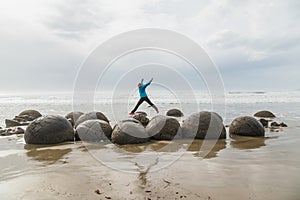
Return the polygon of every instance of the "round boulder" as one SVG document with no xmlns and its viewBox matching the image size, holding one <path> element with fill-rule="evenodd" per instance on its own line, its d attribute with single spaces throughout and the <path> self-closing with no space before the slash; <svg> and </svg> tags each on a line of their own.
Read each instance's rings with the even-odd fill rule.
<svg viewBox="0 0 300 200">
<path fill-rule="evenodd" d="M 185 138 L 206 139 L 225 139 L 226 137 L 226 130 L 223 124 L 222 119 L 220 115 L 214 112 L 203 111 L 201 112 L 195 113 L 191 115 L 182 123 L 183 137 Z"/>
<path fill-rule="evenodd" d="M 65 118 L 61 116 L 57 115 L 47 115 L 49 116 L 44 116 L 37 119 L 30 123 L 25 132 L 24 139 L 25 137 L 25 142 L 28 144 L 55 144 L 67 141 L 73 141 L 74 139 L 74 131 L 72 126 L 69 121 Z"/>
<path fill-rule="evenodd" d="M 182 112 L 178 109 L 172 109 L 168 110 L 166 114 L 167 116 L 180 117 L 184 116 Z"/>
<path fill-rule="evenodd" d="M 181 130 L 179 122 L 174 118 L 161 115 L 157 115 L 151 119 L 149 123 L 146 127 L 146 130 L 149 136 L 150 136 L 154 139 L 159 140 L 171 140 L 176 137 L 177 138 L 181 138 Z"/>
<path fill-rule="evenodd" d="M 139 114 L 136 114 L 132 117 L 135 119 L 141 122 L 143 126 L 147 126 L 148 122 L 149 124 L 149 120 L 147 116 L 148 115 L 146 115 L 142 113 L 137 113 Z"/>
<path fill-rule="evenodd" d="M 73 127 L 75 123 L 80 116 L 84 114 L 83 112 L 75 111 L 73 112 L 68 113 L 65 117 L 67 119 L 71 122 L 71 123 Z"/>
<path fill-rule="evenodd" d="M 85 114 L 84 114 L 79 117 L 75 122 L 75 127 L 76 127 L 81 123 L 85 121 L 95 119 L 99 119 L 105 121 L 109 123 L 109 121 L 107 117 L 101 112 L 90 112 Z"/>
<path fill-rule="evenodd" d="M 265 110 L 261 110 L 263 111 L 260 111 L 254 114 L 255 117 L 270 118 L 275 118 L 276 117 L 272 112 Z"/>
<path fill-rule="evenodd" d="M 230 126 L 229 131 L 230 134 L 244 136 L 263 136 L 265 135 L 265 131 L 262 125 L 259 121 L 254 118 L 250 116 L 241 116 L 243 117 L 239 117 L 233 120 Z"/>
<path fill-rule="evenodd" d="M 24 116 L 28 116 L 32 119 L 31 121 L 38 118 L 42 116 L 41 113 L 35 110 L 27 110 L 23 111 L 18 115 L 19 117 Z M 28 121 L 30 121 L 29 119 Z"/>
<path fill-rule="evenodd" d="M 118 144 L 122 145 L 127 144 L 133 144 L 144 143 L 148 141 L 149 141 L 149 136 L 148 136 L 144 127 L 141 123 L 137 122 L 138 123 L 131 121 L 122 121 L 120 122 L 119 122 L 114 126 L 111 137 L 112 142 Z"/>
<path fill-rule="evenodd" d="M 142 111 L 136 111 L 135 114 L 142 114 L 146 116 L 148 116 L 146 112 Z"/>
<path fill-rule="evenodd" d="M 259 122 L 264 126 L 262 127 L 268 128 L 268 121 L 266 119 L 262 118 L 258 120 L 260 121 Z"/>
<path fill-rule="evenodd" d="M 112 132 L 112 129 L 109 123 L 105 121 L 96 119 L 97 120 L 89 120 L 85 121 L 77 126 L 76 130 L 76 134 L 77 134 L 80 140 L 92 142 L 98 142 L 104 140 L 110 140 Z"/>
</svg>

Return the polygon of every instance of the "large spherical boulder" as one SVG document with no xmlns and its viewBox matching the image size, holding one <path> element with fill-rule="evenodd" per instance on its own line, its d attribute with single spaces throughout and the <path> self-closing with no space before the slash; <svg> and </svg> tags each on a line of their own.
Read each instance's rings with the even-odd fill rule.
<svg viewBox="0 0 300 200">
<path fill-rule="evenodd" d="M 250 116 L 241 116 L 243 117 L 239 117 L 233 120 L 230 126 L 229 131 L 230 134 L 244 136 L 263 136 L 265 135 L 265 131 L 262 125 L 259 121 L 254 118 Z"/>
<path fill-rule="evenodd" d="M 183 112 L 178 109 L 171 109 L 169 110 L 168 110 L 166 114 L 167 116 L 180 117 L 184 116 L 184 114 L 182 113 Z"/>
<path fill-rule="evenodd" d="M 77 126 L 76 131 L 76 133 L 81 140 L 91 142 L 99 142 L 103 140 L 110 140 L 112 132 L 112 129 L 109 123 L 105 121 L 96 119 L 97 120 L 89 120 L 85 121 Z"/>
<path fill-rule="evenodd" d="M 84 114 L 79 117 L 75 122 L 75 127 L 76 127 L 81 123 L 85 121 L 95 119 L 99 119 L 104 121 L 109 122 L 108 118 L 101 112 L 91 112 Z"/>
<path fill-rule="evenodd" d="M 111 137 L 112 142 L 118 144 L 122 145 L 127 144 L 133 144 L 144 143 L 148 141 L 149 141 L 149 137 L 143 125 L 139 122 L 126 121 L 123 121 L 119 122 L 114 126 Z"/>
<path fill-rule="evenodd" d="M 135 119 L 139 121 L 140 121 L 143 126 L 147 126 L 147 125 L 149 122 L 149 118 L 143 113 L 137 113 L 132 117 Z"/>
<path fill-rule="evenodd" d="M 31 117 L 32 120 L 36 119 L 42 116 L 40 112 L 35 110 L 24 110 L 26 111 L 22 111 L 21 114 L 20 112 L 18 116 L 20 117 L 23 116 L 27 116 Z"/>
<path fill-rule="evenodd" d="M 270 118 L 275 118 L 276 117 L 272 112 L 265 110 L 261 110 L 263 111 L 260 111 L 254 114 L 255 117 Z"/>
<path fill-rule="evenodd" d="M 207 139 L 225 139 L 226 137 L 226 130 L 223 124 L 223 123 L 222 119 L 220 115 L 214 112 L 203 111 L 201 112 L 195 113 L 191 115 L 182 123 L 183 137 L 186 138 Z"/>
<path fill-rule="evenodd" d="M 150 121 L 146 127 L 146 130 L 149 136 L 150 136 L 154 139 L 159 140 L 171 140 L 175 138 L 181 138 L 181 130 L 179 122 L 174 118 L 161 115 L 156 115 L 158 116 L 153 117 Z"/>
<path fill-rule="evenodd" d="M 66 115 L 65 118 L 69 120 L 74 127 L 76 121 L 77 121 L 80 116 L 84 114 L 83 112 L 75 111 L 73 112 L 71 112 Z"/>
<path fill-rule="evenodd" d="M 27 128 L 24 135 L 25 141 L 28 144 L 55 144 L 67 141 L 73 141 L 74 139 L 74 132 L 73 128 L 71 124 L 68 120 L 61 116 L 57 115 L 47 115 L 49 116 L 44 116 L 37 119 L 30 123 Z"/>
</svg>

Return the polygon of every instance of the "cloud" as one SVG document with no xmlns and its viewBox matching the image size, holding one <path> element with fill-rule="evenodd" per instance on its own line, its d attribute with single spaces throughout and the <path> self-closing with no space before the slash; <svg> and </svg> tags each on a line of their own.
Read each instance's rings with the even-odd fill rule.
<svg viewBox="0 0 300 200">
<path fill-rule="evenodd" d="M 203 46 L 222 72 L 225 82 L 232 87 L 245 79 L 249 73 L 254 75 L 258 70 L 262 74 L 273 74 L 267 76 L 283 80 L 286 78 L 273 70 L 289 73 L 286 77 L 287 80 L 282 83 L 286 88 L 293 88 L 295 82 L 300 75 L 299 63 L 300 41 L 300 3 L 296 0 L 283 1 L 277 0 L 269 0 L 265 1 L 253 0 L 238 1 L 230 0 L 223 1 L 213 0 L 202 1 L 194 0 L 189 1 L 179 0 L 134 0 L 130 1 L 104 0 L 89 0 L 85 1 L 75 0 L 54 0 L 50 1 L 42 0 L 29 0 L 25 1 L 11 0 L 1 0 L 0 5 L 0 24 L 2 28 L 0 32 L 0 53 L 1 57 L 0 64 L 2 74 L 12 74 L 16 77 L 30 77 L 25 85 L 18 81 L 13 84 L 6 84 L 10 81 L 6 79 L 0 79 L 0 85 L 5 85 L 9 89 L 27 89 L 34 86 L 39 87 L 34 77 L 39 77 L 45 80 L 40 88 L 46 87 L 50 89 L 57 89 L 61 85 L 67 85 L 65 88 L 70 90 L 79 66 L 94 48 L 106 40 L 117 34 L 134 29 L 147 27 L 164 28 L 177 31 L 186 35 Z M 252 87 L 261 87 L 262 79 L 258 80 Z M 59 77 L 53 82 L 54 77 Z M 234 79 L 232 75 L 234 71 Z"/>
</svg>

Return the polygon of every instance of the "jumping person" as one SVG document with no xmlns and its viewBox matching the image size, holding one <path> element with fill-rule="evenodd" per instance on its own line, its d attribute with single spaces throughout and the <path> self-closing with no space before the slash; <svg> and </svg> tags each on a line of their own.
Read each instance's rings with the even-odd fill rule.
<svg viewBox="0 0 300 200">
<path fill-rule="evenodd" d="M 150 81 L 144 84 L 143 83 L 143 78 L 140 83 L 138 83 L 139 92 L 140 96 L 140 98 L 137 104 L 133 110 L 128 114 L 133 115 L 140 105 L 145 101 L 156 110 L 157 113 L 159 113 L 158 108 L 151 102 L 146 93 L 146 87 L 150 85 L 153 79 L 153 77 Z"/>
</svg>

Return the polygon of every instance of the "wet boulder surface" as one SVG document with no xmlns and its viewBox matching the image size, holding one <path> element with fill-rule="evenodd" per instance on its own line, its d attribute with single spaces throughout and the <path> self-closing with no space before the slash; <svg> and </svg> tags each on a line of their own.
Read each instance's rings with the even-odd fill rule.
<svg viewBox="0 0 300 200">
<path fill-rule="evenodd" d="M 177 139 L 181 138 L 181 134 L 182 134 L 180 125 L 176 118 L 159 115 L 157 115 L 151 119 L 149 123 L 146 127 L 146 130 L 149 136 L 151 136 L 152 139 L 159 140 L 171 140 L 175 138 Z"/>
<path fill-rule="evenodd" d="M 149 141 L 149 137 L 143 125 L 137 120 L 131 119 L 133 120 L 126 120 L 118 122 L 114 127 L 112 133 L 111 137 L 111 141 L 116 144 L 122 145 L 129 144 L 135 144 L 144 143 Z"/>
<path fill-rule="evenodd" d="M 183 112 L 178 109 L 171 109 L 167 111 L 166 115 L 168 116 L 179 117 L 183 117 L 184 116 Z"/>
<path fill-rule="evenodd" d="M 81 115 L 85 114 L 84 113 L 79 111 L 75 111 L 71 112 L 66 115 L 65 114 L 65 118 L 69 120 L 73 127 L 75 124 L 75 123 Z"/>
<path fill-rule="evenodd" d="M 109 123 L 109 121 L 107 117 L 101 112 L 88 112 L 90 113 L 86 113 L 80 116 L 75 122 L 75 127 L 76 127 L 81 123 L 85 121 L 90 120 L 97 119 L 105 121 Z"/>
<path fill-rule="evenodd" d="M 18 116 L 16 116 L 12 119 L 5 119 L 6 128 L 20 126 L 25 126 L 29 124 L 32 121 L 42 116 L 40 112 L 35 110 L 24 110 L 26 111 L 22 111 Z"/>
<path fill-rule="evenodd" d="M 276 117 L 271 111 L 263 110 L 261 111 L 257 112 L 253 115 L 256 117 L 263 118 L 275 118 Z"/>
<path fill-rule="evenodd" d="M 25 141 L 28 144 L 54 144 L 61 143 L 67 141 L 73 141 L 74 139 L 74 131 L 72 126 L 70 122 L 65 118 L 61 116 L 57 115 L 46 115 L 48 116 L 43 116 L 38 118 L 30 123 L 27 128 L 24 135 Z"/>
<path fill-rule="evenodd" d="M 253 117 L 249 116 L 243 116 L 235 119 L 232 122 L 229 129 L 229 133 L 233 135 L 247 136 L 258 137 L 262 137 L 265 135 L 265 131 L 261 123 Z"/>
<path fill-rule="evenodd" d="M 98 142 L 108 140 L 110 140 L 112 132 L 112 129 L 109 123 L 103 120 L 95 119 L 93 120 L 89 120 L 85 121 L 77 126 L 76 131 L 77 137 L 79 137 L 79 140 L 90 142 Z"/>
<path fill-rule="evenodd" d="M 220 115 L 214 112 L 205 111 L 199 112 L 198 112 L 191 115 L 182 123 L 183 137 L 185 138 L 206 139 L 225 139 L 226 137 L 226 130 L 223 123 L 222 118 Z"/>
</svg>

